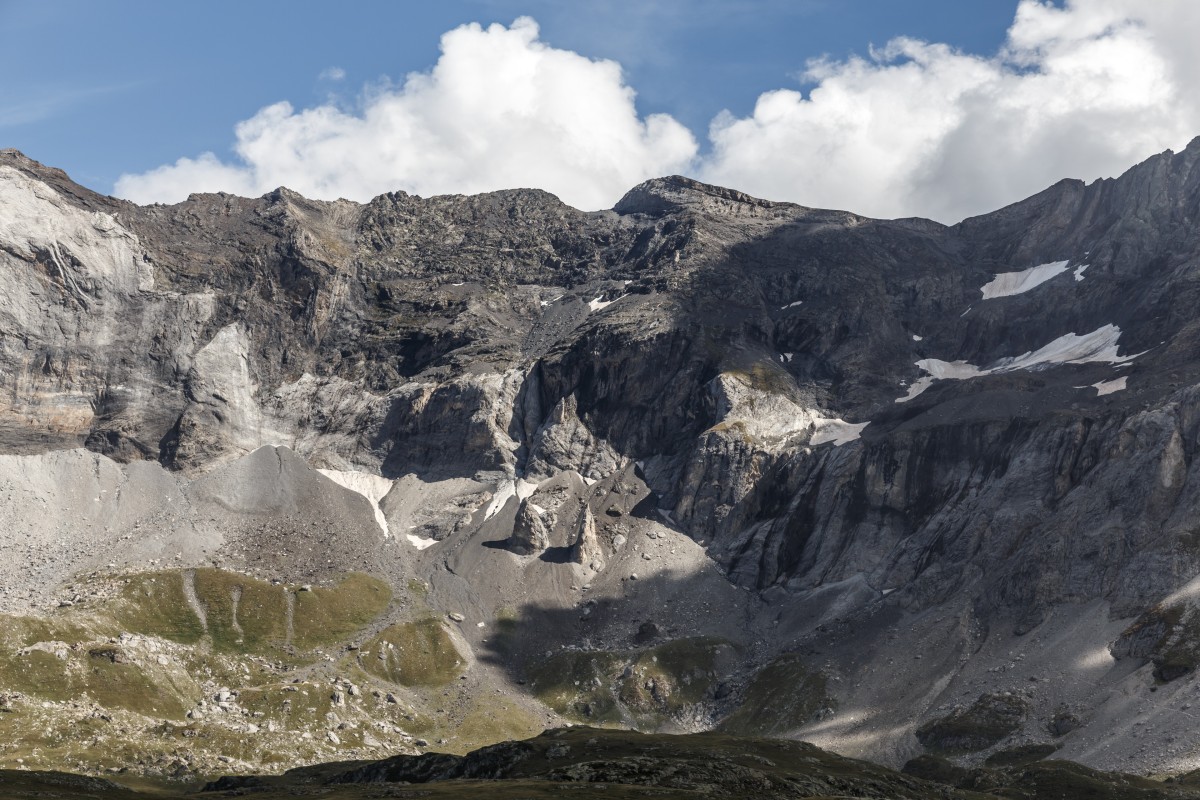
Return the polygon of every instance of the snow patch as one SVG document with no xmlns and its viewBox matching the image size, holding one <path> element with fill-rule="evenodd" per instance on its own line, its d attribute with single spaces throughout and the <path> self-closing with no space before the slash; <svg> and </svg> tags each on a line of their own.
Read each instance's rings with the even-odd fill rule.
<svg viewBox="0 0 1200 800">
<path fill-rule="evenodd" d="M 981 287 L 984 300 L 1021 294 L 1033 289 L 1067 270 L 1069 262 L 1065 260 L 1040 265 L 1018 272 L 996 274 L 990 282 Z"/>
<path fill-rule="evenodd" d="M 1118 326 L 1110 324 L 1082 336 L 1071 333 L 1057 338 L 1038 350 L 999 360 L 989 367 L 981 368 L 964 361 L 947 362 L 936 359 L 924 359 L 914 363 L 928 374 L 914 382 L 905 396 L 895 399 L 897 403 L 905 402 L 922 393 L 936 380 L 962 380 L 985 375 L 1033 369 L 1043 365 L 1062 364 L 1080 364 L 1100 362 L 1115 364 L 1123 364 L 1137 358 L 1142 353 L 1124 356 L 1118 355 L 1118 345 L 1121 332 Z"/>
<path fill-rule="evenodd" d="M 849 423 L 841 419 L 818 418 L 814 423 L 815 430 L 809 444 L 815 446 L 826 443 L 831 441 L 837 447 L 859 439 L 862 430 L 868 426 L 870 422 L 854 423 Z"/>
<path fill-rule="evenodd" d="M 423 550 L 437 543 L 438 540 L 430 538 L 428 539 L 410 534 L 406 534 L 406 538 L 410 544 L 419 550 Z"/>
<path fill-rule="evenodd" d="M 1090 388 L 1094 388 L 1098 391 L 1098 396 L 1103 396 L 1127 389 L 1127 376 L 1123 376 L 1112 380 L 1100 382 L 1090 385 Z"/>
<path fill-rule="evenodd" d="M 516 496 L 517 492 L 517 485 L 515 480 L 506 480 L 498 484 L 492 499 L 485 511 L 484 518 L 486 520 L 490 519 L 498 513 L 504 506 L 510 498 Z"/>
<path fill-rule="evenodd" d="M 392 481 L 383 477 L 364 472 L 318 469 L 318 472 L 335 483 L 366 498 L 370 503 L 374 512 L 376 521 L 386 538 L 390 536 L 389 526 L 379 504 L 391 489 L 393 485 Z"/>
<path fill-rule="evenodd" d="M 560 295 L 549 300 L 543 300 L 539 302 L 542 307 L 547 307 L 551 304 L 560 300 L 561 300 L 564 295 L 560 294 Z"/>
<path fill-rule="evenodd" d="M 791 308 L 801 306 L 803 301 L 795 301 L 791 303 L 783 306 L 779 310 L 787 310 Z"/>
<path fill-rule="evenodd" d="M 1080 282 L 1084 280 L 1084 272 L 1088 269 L 1089 265 L 1088 264 L 1084 264 L 1079 266 L 1074 270 L 1073 274 L 1075 282 Z"/>
<path fill-rule="evenodd" d="M 923 337 L 919 335 L 913 334 L 911 339 L 915 342 L 919 342 L 923 341 Z"/>
<path fill-rule="evenodd" d="M 601 299 L 602 295 L 598 296 L 592 300 L 588 302 L 588 307 L 590 312 L 595 312 L 600 311 L 628 296 L 628 294 L 624 294 L 609 301 L 602 301 Z"/>
<path fill-rule="evenodd" d="M 794 353 L 789 352 L 787 353 L 780 353 L 780 362 L 785 363 L 791 362 L 794 356 Z"/>
</svg>

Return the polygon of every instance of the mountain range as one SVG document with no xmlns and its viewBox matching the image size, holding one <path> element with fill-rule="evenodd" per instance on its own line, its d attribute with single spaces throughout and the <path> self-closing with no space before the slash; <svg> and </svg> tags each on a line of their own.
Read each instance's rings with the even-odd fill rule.
<svg viewBox="0 0 1200 800">
<path fill-rule="evenodd" d="M 431 751 L 460 754 L 570 724 L 641 731 L 797 739 L 890 768 L 969 770 L 1054 756 L 1091 769 L 1177 777 L 1200 767 L 1195 669 L 1200 660 L 1200 412 L 1200 139 L 1105 181 L 1062 181 L 1027 200 L 950 227 L 922 219 L 880 220 L 759 199 L 678 176 L 641 183 L 609 211 L 581 212 L 536 189 L 425 198 L 394 192 L 365 203 L 312 201 L 283 188 L 256 199 L 205 193 L 173 206 L 139 206 L 95 193 L 13 150 L 0 151 L 0 547 L 0 768 L 96 773 L 117 770 L 181 780 Z"/>
</svg>

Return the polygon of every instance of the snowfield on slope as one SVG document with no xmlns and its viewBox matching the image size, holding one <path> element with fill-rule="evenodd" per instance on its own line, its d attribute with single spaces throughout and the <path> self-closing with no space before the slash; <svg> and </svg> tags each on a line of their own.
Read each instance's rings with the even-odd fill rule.
<svg viewBox="0 0 1200 800">
<path fill-rule="evenodd" d="M 818 418 L 814 420 L 814 431 L 809 445 L 815 446 L 826 443 L 831 441 L 837 447 L 859 439 L 862 431 L 869 425 L 869 421 L 860 423 L 851 423 L 839 418 Z"/>
<path fill-rule="evenodd" d="M 1093 388 L 1097 389 L 1098 396 L 1103 396 L 1127 389 L 1127 377 L 1123 376 L 1112 380 L 1089 385 Z"/>
<path fill-rule="evenodd" d="M 985 300 L 1021 294 L 1029 291 L 1046 282 L 1067 270 L 1069 262 L 1065 260 L 1040 265 L 1022 271 L 996 274 L 990 282 L 981 287 L 982 297 Z"/>
<path fill-rule="evenodd" d="M 1109 324 L 1082 336 L 1072 333 L 1057 338 L 1036 351 L 1028 352 L 1018 356 L 1001 359 L 988 368 L 981 368 L 964 361 L 947 362 L 937 359 L 922 359 L 914 364 L 928 374 L 913 383 L 905 396 L 895 399 L 897 403 L 907 402 L 922 393 L 936 380 L 963 380 L 986 375 L 1033 369 L 1046 365 L 1097 363 L 1124 364 L 1138 357 L 1142 353 L 1124 356 L 1117 355 L 1121 330 L 1117 325 Z"/>
<path fill-rule="evenodd" d="M 596 312 L 601 311 L 614 303 L 619 301 L 630 295 L 624 294 L 606 302 L 602 300 L 603 295 L 598 296 L 587 303 L 590 312 Z"/>
<path fill-rule="evenodd" d="M 381 509 L 379 504 L 392 488 L 393 482 L 387 478 L 363 472 L 326 469 L 317 469 L 318 472 L 342 487 L 360 494 L 370 502 L 377 522 L 385 538 L 391 536 L 387 520 Z"/>
</svg>

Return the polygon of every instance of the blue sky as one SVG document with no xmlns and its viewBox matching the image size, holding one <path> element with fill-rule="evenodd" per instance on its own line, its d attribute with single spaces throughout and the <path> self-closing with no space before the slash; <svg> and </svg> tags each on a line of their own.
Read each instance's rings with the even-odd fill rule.
<svg viewBox="0 0 1200 800">
<path fill-rule="evenodd" d="M 642 164 L 647 176 L 658 166 L 732 183 L 771 197 L 832 206 L 860 200 L 794 159 L 797 148 L 825 152 L 841 138 L 854 142 L 862 131 L 831 130 L 812 117 L 861 116 L 854 103 L 872 104 L 870 130 L 888 127 L 882 111 L 914 95 L 912 119 L 895 118 L 900 134 L 922 127 L 924 118 L 968 117 L 975 112 L 939 107 L 938 94 L 983 95 L 1024 74 L 1057 69 L 1041 55 L 1063 38 L 1053 31 L 1063 20 L 1082 29 L 1097 21 L 1099 0 L 1059 3 L 1027 1 L 1037 19 L 1028 64 L 1003 53 L 1019 7 L 1016 0 L 605 0 L 589 3 L 495 0 L 329 4 L 301 0 L 186 3 L 143 0 L 0 0 L 0 26 L 5 38 L 0 67 L 13 78 L 0 86 L 0 146 L 13 146 L 101 191 L 112 192 L 119 179 L 211 153 L 211 170 L 198 180 L 195 165 L 149 182 L 126 181 L 119 187 L 136 200 L 171 199 L 195 179 L 197 189 L 258 190 L 271 180 L 289 180 L 293 173 L 260 165 L 239 146 L 234 127 L 282 100 L 294 114 L 320 108 L 364 118 L 380 94 L 404 94 L 407 74 L 432 70 L 442 56 L 440 36 L 469 22 L 481 23 L 483 33 L 508 30 L 520 16 L 537 20 L 536 34 L 524 45 L 620 63 L 619 88 L 636 91 L 635 123 L 665 114 L 695 138 L 690 148 L 675 136 L 671 147 L 646 139 L 632 155 L 616 148 L 610 156 Z M 379 184 L 312 183 L 309 191 L 360 195 L 386 184 L 418 191 L 474 191 L 506 179 L 521 182 L 527 173 L 513 170 L 478 183 L 451 176 L 409 176 L 405 162 Z M 892 150 L 922 154 L 935 142 L 949 161 L 921 165 L 898 190 L 911 193 L 940 169 L 972 170 L 970 154 L 940 130 L 894 146 L 869 138 L 857 143 L 863 153 Z M 1179 140 L 1190 119 L 1127 147 L 1098 146 L 1094 177 Z M 945 217 L 1041 184 L 1033 180 L 946 208 L 919 198 L 865 210 L 892 214 L 909 209 Z M 566 196 L 592 176 L 531 171 L 527 179 Z M 764 93 L 795 89 L 801 93 L 773 96 L 791 127 L 771 129 L 755 113 Z M 901 49 L 878 55 L 897 36 L 946 47 L 944 51 Z M 1063 156 L 1065 171 L 1090 168 L 1060 147 L 1039 160 L 1039 170 Z M 844 104 L 818 108 L 809 93 L 826 83 Z M 994 66 L 966 88 L 956 85 L 953 73 L 969 73 L 978 62 Z M 577 204 L 607 202 L 614 189 L 580 193 Z M 1102 25 L 1071 47 L 1097 44 L 1107 35 Z M 609 170 L 610 185 L 642 175 L 635 170 Z M 710 136 L 710 124 L 726 109 L 724 138 Z M 830 66 L 823 75 L 806 74 L 812 60 L 824 56 Z M 915 62 L 922 73 L 906 83 L 899 69 Z M 1192 25 L 1189 20 L 1157 20 L 1165 28 Z M 1145 52 L 1132 54 L 1133 67 L 1145 71 Z M 790 159 L 787 169 L 767 163 L 775 154 Z M 953 128 L 956 138 L 979 137 L 980 133 Z M 1162 0 L 1164 6 L 1186 7 L 1186 0 Z M 422 119 L 445 105 L 431 101 Z M 309 163 L 300 158 L 290 169 L 303 171 Z M 1046 172 L 1044 184 L 1062 176 Z"/>
<path fill-rule="evenodd" d="M 352 97 L 364 84 L 428 69 L 437 61 L 440 34 L 466 22 L 508 23 L 525 14 L 539 21 L 544 41 L 591 57 L 619 60 L 637 93 L 640 112 L 668 112 L 699 134 L 722 108 L 745 113 L 761 91 L 799 84 L 794 76 L 812 56 L 862 53 L 900 34 L 949 42 L 968 50 L 990 52 L 1000 44 L 1015 7 L 1014 0 L 737 0 L 727 2 L 604 0 L 593 2 L 479 0 L 464 2 L 382 2 L 333 4 L 309 0 L 172 2 L 157 0 L 0 0 L 0 24 L 6 44 L 0 51 L 2 74 L 23 77 L 0 86 L 0 142 L 62 169 L 93 188 L 109 192 L 120 173 L 143 171 L 188 153 L 228 152 L 234 123 L 281 99 L 301 107 L 325 101 L 331 91 Z M 318 76 L 332 66 L 346 71 L 338 84 Z"/>
</svg>

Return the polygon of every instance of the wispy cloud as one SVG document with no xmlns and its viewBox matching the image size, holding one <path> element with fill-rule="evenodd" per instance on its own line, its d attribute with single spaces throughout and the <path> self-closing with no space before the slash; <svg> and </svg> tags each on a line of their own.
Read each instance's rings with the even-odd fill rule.
<svg viewBox="0 0 1200 800">
<path fill-rule="evenodd" d="M 0 90 L 0 130 L 44 121 L 69 112 L 82 105 L 137 88 L 142 82 L 126 82 L 111 85 L 76 88 L 49 86 L 35 87 L 23 86 L 18 90 L 12 89 Z"/>
<path fill-rule="evenodd" d="M 546 29 L 560 28 L 572 32 L 574 46 L 591 53 L 603 53 L 627 66 L 661 64 L 674 58 L 675 48 L 662 46 L 662 42 L 683 37 L 698 31 L 730 31 L 744 25 L 751 26 L 763 18 L 777 19 L 778 24 L 786 25 L 828 7 L 831 0 L 595 0 L 585 3 L 564 3 L 559 0 L 526 0 L 521 6 L 522 12 L 546 22 Z M 514 6 L 512 0 L 476 0 L 476 4 L 493 17 Z"/>
</svg>

